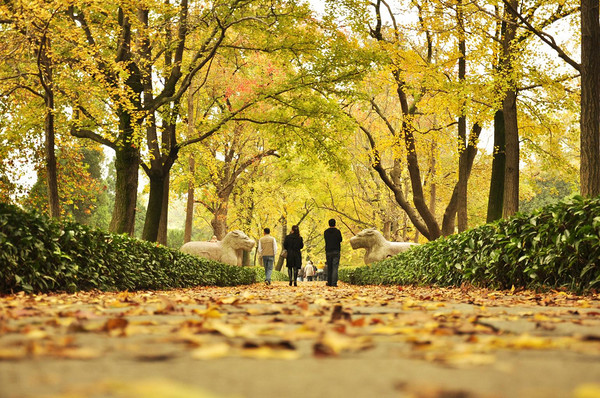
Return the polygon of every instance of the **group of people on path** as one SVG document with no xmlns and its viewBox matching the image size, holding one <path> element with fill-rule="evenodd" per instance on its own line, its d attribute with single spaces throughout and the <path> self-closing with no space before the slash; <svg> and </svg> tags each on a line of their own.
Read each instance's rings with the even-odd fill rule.
<svg viewBox="0 0 600 398">
<path fill-rule="evenodd" d="M 336 226 L 336 219 L 329 219 L 329 227 L 324 232 L 326 259 L 327 281 L 327 286 L 337 286 L 342 237 L 340 230 Z M 291 233 L 286 236 L 283 243 L 283 249 L 285 253 L 286 263 L 288 269 L 289 285 L 297 286 L 297 281 L 299 272 L 302 267 L 302 258 L 301 251 L 304 247 L 304 242 L 297 225 L 293 225 L 291 229 Z M 263 236 L 258 240 L 258 252 L 261 257 L 266 274 L 265 283 L 271 285 L 271 278 L 274 266 L 274 262 L 277 251 L 277 241 L 270 234 L 270 229 L 265 227 Z"/>
</svg>

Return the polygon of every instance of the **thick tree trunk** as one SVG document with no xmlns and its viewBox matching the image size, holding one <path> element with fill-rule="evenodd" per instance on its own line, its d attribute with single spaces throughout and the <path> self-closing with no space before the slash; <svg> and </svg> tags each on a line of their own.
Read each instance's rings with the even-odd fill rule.
<svg viewBox="0 0 600 398">
<path fill-rule="evenodd" d="M 600 195 L 600 24 L 599 20 L 600 16 L 598 0 L 581 0 L 581 31 L 582 35 L 581 54 L 581 117 L 580 121 L 581 135 L 581 153 L 580 174 L 581 194 L 586 197 L 590 197 Z"/>
<path fill-rule="evenodd" d="M 118 147 L 115 154 L 116 179 L 115 188 L 115 202 L 111 222 L 109 228 L 112 233 L 126 233 L 130 235 L 134 235 L 135 225 L 135 215 L 137 200 L 138 174 L 140 163 L 140 156 L 139 149 L 129 140 L 124 140 L 124 144 Z M 127 113 L 120 114 L 120 133 L 132 137 L 131 118 Z"/>
<path fill-rule="evenodd" d="M 159 172 L 153 172 L 149 174 L 150 184 L 149 199 L 148 201 L 146 215 L 142 235 L 142 239 L 153 242 L 157 241 L 159 227 L 163 205 L 163 197 L 165 184 L 164 175 Z"/>
<path fill-rule="evenodd" d="M 213 229 L 213 232 L 216 236 L 218 240 L 222 240 L 227 232 L 227 216 L 228 212 L 227 205 L 227 201 L 222 201 L 223 205 L 219 206 L 214 212 L 213 217 L 211 221 L 211 225 Z"/>
<path fill-rule="evenodd" d="M 505 167 L 505 138 L 504 115 L 502 109 L 495 112 L 494 121 L 494 148 L 490 186 L 487 213 L 487 222 L 491 222 L 502 218 L 503 211 L 504 195 Z"/>
<path fill-rule="evenodd" d="M 503 102 L 503 109 L 505 124 L 505 154 L 506 158 L 505 179 L 504 192 L 503 215 L 504 219 L 516 213 L 519 207 L 519 135 L 518 129 L 516 97 L 516 91 L 508 91 Z"/>
<path fill-rule="evenodd" d="M 504 192 L 503 217 L 509 217 L 518 211 L 519 199 L 519 136 L 517 114 L 517 100 L 516 83 L 513 76 L 514 64 L 514 54 L 515 50 L 514 41 L 516 35 L 517 17 L 513 12 L 506 10 L 504 14 L 506 20 L 503 24 L 502 49 L 500 60 L 500 71 L 506 80 L 505 84 L 507 88 L 504 93 L 502 105 L 504 115 L 505 135 L 505 152 L 506 162 Z M 508 0 L 511 8 L 514 10 L 518 9 L 518 0 Z"/>
</svg>

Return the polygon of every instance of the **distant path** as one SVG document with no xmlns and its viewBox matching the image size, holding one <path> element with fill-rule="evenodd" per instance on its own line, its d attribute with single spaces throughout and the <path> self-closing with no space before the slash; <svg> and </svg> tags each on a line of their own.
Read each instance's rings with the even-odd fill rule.
<svg viewBox="0 0 600 398">
<path fill-rule="evenodd" d="M 579 297 L 563 293 L 500 292 L 472 289 L 354 286 L 343 284 L 337 288 L 326 288 L 323 282 L 303 282 L 295 288 L 276 281 L 270 288 L 262 284 L 229 288 L 202 288 L 160 292 L 89 293 L 33 296 L 19 295 L 0 297 L 0 398 L 15 397 L 303 397 L 584 397 L 583 392 L 600 395 L 600 296 Z"/>
</svg>

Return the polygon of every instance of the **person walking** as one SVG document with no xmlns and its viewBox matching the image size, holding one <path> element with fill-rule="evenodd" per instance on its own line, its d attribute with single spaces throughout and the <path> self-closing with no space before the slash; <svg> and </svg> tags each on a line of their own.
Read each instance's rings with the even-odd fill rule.
<svg viewBox="0 0 600 398">
<path fill-rule="evenodd" d="M 300 235 L 298 225 L 293 225 L 291 229 L 291 233 L 286 236 L 284 240 L 283 247 L 287 251 L 286 264 L 288 269 L 289 283 L 290 286 L 297 286 L 298 272 L 302 265 L 301 250 L 304 246 L 303 239 Z"/>
<path fill-rule="evenodd" d="M 326 258 L 327 286 L 337 287 L 338 273 L 341 249 L 342 236 L 340 230 L 336 226 L 336 219 L 329 219 L 329 228 L 324 231 L 325 248 Z"/>
<path fill-rule="evenodd" d="M 265 271 L 265 282 L 267 285 L 271 285 L 271 278 L 273 270 L 274 263 L 274 259 L 276 255 L 277 251 L 277 243 L 274 237 L 270 235 L 270 228 L 264 228 L 264 236 L 259 239 L 258 244 L 258 254 L 262 257 L 262 261 Z"/>
<path fill-rule="evenodd" d="M 304 272 L 303 274 L 307 281 L 313 281 L 316 274 L 316 270 L 311 260 L 307 260 L 306 264 L 304 268 Z"/>
</svg>

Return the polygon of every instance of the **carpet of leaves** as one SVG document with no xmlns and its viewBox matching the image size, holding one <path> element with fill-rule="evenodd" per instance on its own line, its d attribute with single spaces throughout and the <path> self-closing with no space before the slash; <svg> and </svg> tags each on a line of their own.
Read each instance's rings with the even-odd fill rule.
<svg viewBox="0 0 600 398">
<path fill-rule="evenodd" d="M 205 287 L 167 291 L 123 292 L 84 292 L 73 294 L 11 295 L 0 297 L 0 361 L 24 361 L 41 358 L 91 360 L 107 356 L 143 361 L 167 361 L 182 357 L 205 361 L 228 357 L 295 360 L 301 358 L 387 357 L 416 359 L 456 367 L 476 367 L 494 363 L 498 355 L 513 350 L 547 350 L 577 352 L 595 362 L 600 360 L 600 295 L 577 296 L 563 291 L 540 293 L 528 291 L 491 291 L 469 287 L 457 288 L 427 288 L 407 286 L 354 286 L 343 284 L 337 288 L 326 288 L 323 282 L 305 282 L 293 288 L 280 281 L 269 286 L 262 284 L 233 287 Z M 600 393 L 600 384 L 591 387 Z"/>
</svg>

